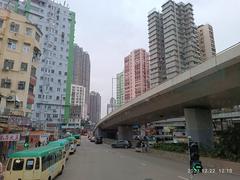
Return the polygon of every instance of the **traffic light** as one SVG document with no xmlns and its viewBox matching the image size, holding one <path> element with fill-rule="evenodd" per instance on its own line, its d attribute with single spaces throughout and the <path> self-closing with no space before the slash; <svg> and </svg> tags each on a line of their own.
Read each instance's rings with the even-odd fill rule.
<svg viewBox="0 0 240 180">
<path fill-rule="evenodd" d="M 200 157 L 199 154 L 199 150 L 197 142 L 189 142 L 190 158 L 190 168 L 193 174 L 201 173 L 202 171 L 202 166 L 201 162 L 199 158 Z"/>
<path fill-rule="evenodd" d="M 29 148 L 29 135 L 26 135 L 25 137 L 24 148 L 27 149 Z"/>
</svg>

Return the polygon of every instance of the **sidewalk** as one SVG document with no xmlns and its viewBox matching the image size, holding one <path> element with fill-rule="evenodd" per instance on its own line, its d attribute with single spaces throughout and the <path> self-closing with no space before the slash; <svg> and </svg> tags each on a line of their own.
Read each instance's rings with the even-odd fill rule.
<svg viewBox="0 0 240 180">
<path fill-rule="evenodd" d="M 200 159 L 204 168 L 213 169 L 214 169 L 217 171 L 224 169 L 224 170 L 228 169 L 232 169 L 233 174 L 239 175 L 240 177 L 240 163 L 228 161 L 226 160 L 213 158 L 207 157 L 200 157 Z M 160 150 L 150 149 L 150 152 L 147 153 L 151 156 L 158 157 L 159 157 L 175 161 L 180 162 L 187 164 L 189 164 L 189 156 L 188 154 L 180 153 L 165 151 Z M 102 141 L 106 144 L 110 144 L 114 142 L 114 140 L 110 139 L 105 139 Z"/>
<path fill-rule="evenodd" d="M 239 175 L 240 177 L 240 163 L 236 162 L 229 161 L 221 159 L 212 158 L 208 157 L 200 157 L 200 159 L 204 168 L 210 169 L 214 169 L 217 171 L 221 170 L 232 169 L 233 174 Z M 189 156 L 188 154 L 172 152 L 165 151 L 159 150 L 151 149 L 151 153 L 152 155 L 160 157 L 169 159 L 180 162 L 189 163 Z"/>
</svg>

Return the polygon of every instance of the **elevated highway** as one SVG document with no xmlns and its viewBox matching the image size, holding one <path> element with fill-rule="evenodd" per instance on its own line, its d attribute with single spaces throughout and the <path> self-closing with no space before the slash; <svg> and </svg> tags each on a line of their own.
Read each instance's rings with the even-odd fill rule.
<svg viewBox="0 0 240 180">
<path fill-rule="evenodd" d="M 130 138 L 131 135 L 129 126 L 136 124 L 143 124 L 162 119 L 166 119 L 184 116 L 185 115 L 188 135 L 192 136 L 193 139 L 205 145 L 211 145 L 212 139 L 211 109 L 226 107 L 231 107 L 240 104 L 240 43 L 239 43 L 219 53 L 214 57 L 193 68 L 186 71 L 171 79 L 166 81 L 131 101 L 125 104 L 121 107 L 105 117 L 96 125 L 97 130 L 118 129 L 118 138 Z"/>
</svg>

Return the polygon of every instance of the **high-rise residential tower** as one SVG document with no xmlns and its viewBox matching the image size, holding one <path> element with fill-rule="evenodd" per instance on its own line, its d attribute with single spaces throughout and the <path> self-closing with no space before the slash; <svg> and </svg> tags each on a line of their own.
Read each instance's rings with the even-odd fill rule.
<svg viewBox="0 0 240 180">
<path fill-rule="evenodd" d="M 148 25 L 149 45 L 150 60 L 149 64 L 150 86 L 152 88 L 158 85 L 166 79 L 166 71 L 164 55 L 164 42 L 163 27 L 163 23 L 162 14 L 157 11 L 155 10 L 157 9 L 154 9 L 148 13 Z"/>
<path fill-rule="evenodd" d="M 165 52 L 165 56 L 166 70 L 167 78 L 171 78 L 184 71 L 196 65 L 201 63 L 200 56 L 199 48 L 198 44 L 197 29 L 194 22 L 192 5 L 189 3 L 186 4 L 181 2 L 176 4 L 173 0 L 169 0 L 169 1 L 162 5 L 163 23 L 164 42 Z"/>
<path fill-rule="evenodd" d="M 82 86 L 74 84 L 72 84 L 71 91 L 71 118 L 70 122 L 80 123 L 82 119 L 85 119 L 86 113 L 86 106 L 87 108 L 85 101 L 85 92 L 86 88 Z"/>
<path fill-rule="evenodd" d="M 143 49 L 137 49 L 133 51 L 124 59 L 124 76 L 125 98 L 125 102 L 127 102 L 142 94 L 148 90 L 149 88 L 149 54 Z"/>
<path fill-rule="evenodd" d="M 36 96 L 32 116 L 33 121 L 43 120 L 56 121 L 68 121 L 70 114 L 70 101 L 72 78 L 73 48 L 75 21 L 75 13 L 70 11 L 67 5 L 56 2 L 52 0 L 25 0 L 21 1 L 15 0 L 7 2 L 4 0 L 0 0 L 2 6 L 7 6 L 11 9 L 14 8 L 14 10 L 20 14 L 24 15 L 34 24 L 36 24 L 43 34 L 40 44 L 42 48 L 41 49 L 42 54 L 38 69 L 36 74 L 38 78 L 35 90 Z"/>
<path fill-rule="evenodd" d="M 89 54 L 77 45 L 75 43 L 74 48 L 74 54 L 73 73 L 73 83 L 84 87 L 86 88 L 85 95 L 85 101 L 87 105 L 88 108 L 89 106 L 89 100 L 90 82 L 90 59 Z M 88 110 L 85 112 L 89 112 Z"/>
<path fill-rule="evenodd" d="M 99 93 L 94 91 L 91 91 L 90 94 L 90 103 L 89 108 L 90 106 L 89 113 L 90 111 L 89 116 L 89 120 L 93 122 L 91 123 L 96 123 L 100 120 L 101 116 L 101 97 Z"/>
<path fill-rule="evenodd" d="M 115 98 L 111 97 L 109 104 L 107 104 L 107 114 L 109 114 L 114 111 L 117 107 L 116 100 Z"/>
<path fill-rule="evenodd" d="M 125 100 L 124 93 L 125 89 L 124 88 L 124 72 L 120 72 L 122 73 L 118 73 L 116 78 L 117 82 L 116 87 L 116 98 L 117 96 L 116 101 L 117 107 L 119 107 L 123 105 L 124 103 L 124 98 Z"/>
<path fill-rule="evenodd" d="M 198 28 L 199 45 L 200 49 L 200 55 L 202 60 L 205 61 L 216 55 L 216 51 L 214 37 L 213 29 L 211 25 L 207 24 L 205 25 L 200 25 Z"/>
<path fill-rule="evenodd" d="M 197 29 L 194 22 L 192 5 L 189 3 L 186 4 L 181 2 L 176 4 L 173 0 L 169 0 L 164 4 L 162 6 L 162 13 L 160 13 L 155 10 L 151 11 L 148 16 L 149 41 L 150 57 L 150 77 L 152 86 L 157 85 L 167 78 L 167 79 L 175 77 L 178 74 L 196 65 L 201 63 L 198 39 Z M 156 73 L 152 72 L 156 71 Z M 152 80 L 156 80 L 156 82 Z"/>
</svg>

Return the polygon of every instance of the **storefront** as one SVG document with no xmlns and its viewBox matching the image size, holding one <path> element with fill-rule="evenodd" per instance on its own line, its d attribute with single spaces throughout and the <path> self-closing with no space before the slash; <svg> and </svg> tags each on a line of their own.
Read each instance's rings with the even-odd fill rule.
<svg viewBox="0 0 240 180">
<path fill-rule="evenodd" d="M 16 133 L 17 134 L 0 134 L 0 161 L 3 162 L 7 159 L 8 155 L 16 151 L 16 147 L 17 143 L 20 139 L 20 134 Z"/>
</svg>

